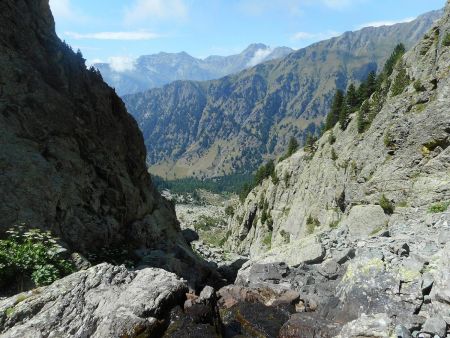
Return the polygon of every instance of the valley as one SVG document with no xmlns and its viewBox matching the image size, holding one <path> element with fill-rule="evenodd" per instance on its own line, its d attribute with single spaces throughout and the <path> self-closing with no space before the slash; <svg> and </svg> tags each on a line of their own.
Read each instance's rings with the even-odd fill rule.
<svg viewBox="0 0 450 338">
<path fill-rule="evenodd" d="M 294 51 L 288 48 L 274 49 L 259 44 L 251 45 L 244 53 L 225 57 L 194 58 L 185 53 L 162 53 L 139 58 L 135 69 L 115 74 L 111 63 L 88 67 L 81 51 L 76 52 L 57 35 L 54 14 L 61 9 L 47 0 L 4 0 L 0 6 L 0 338 L 94 337 L 153 338 L 187 337 L 238 338 L 450 338 L 450 0 L 446 0 L 445 8 L 403 22 L 363 28 Z M 125 36 L 140 42 L 163 38 L 157 34 L 142 30 L 136 32 L 70 33 L 79 38 L 112 40 Z M 164 2 L 173 6 L 166 13 L 162 2 L 136 2 L 152 6 L 155 23 L 172 14 L 185 25 L 192 24 L 181 2 Z M 126 19 L 150 21 L 141 12 L 125 6 L 124 28 L 134 27 Z M 252 63 L 256 55 L 265 56 L 256 65 Z M 273 19 L 281 14 L 271 7 Z"/>
</svg>

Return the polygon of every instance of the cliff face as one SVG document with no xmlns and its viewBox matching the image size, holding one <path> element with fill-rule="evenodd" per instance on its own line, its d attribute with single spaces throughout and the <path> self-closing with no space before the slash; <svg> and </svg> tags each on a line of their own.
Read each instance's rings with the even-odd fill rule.
<svg viewBox="0 0 450 338">
<path fill-rule="evenodd" d="M 168 178 L 192 176 L 221 176 L 226 174 L 252 171 L 266 159 L 281 155 L 285 151 L 289 137 L 294 136 L 300 139 L 319 125 L 327 111 L 336 87 L 343 89 L 351 82 L 359 82 L 371 71 L 381 67 L 398 42 L 402 42 L 409 48 L 415 45 L 423 35 L 441 15 L 441 11 L 427 13 L 412 22 L 384 27 L 366 28 L 356 32 L 348 32 L 339 37 L 317 43 L 297 51 L 280 60 L 264 63 L 235 75 L 228 76 L 218 80 L 199 83 L 195 82 L 177 81 L 162 88 L 124 97 L 126 105 L 141 127 L 148 150 L 148 159 L 152 173 Z"/>
<path fill-rule="evenodd" d="M 277 165 L 276 171 L 279 181 L 276 185 L 269 179 L 251 192 L 244 204 L 239 209 L 230 225 L 231 235 L 229 247 L 243 253 L 257 255 L 277 246 L 305 237 L 311 232 L 322 232 L 333 226 L 347 226 L 356 234 L 365 235 L 391 224 L 409 210 L 419 208 L 425 213 L 427 208 L 434 203 L 450 200 L 450 116 L 448 108 L 450 97 L 449 69 L 450 65 L 450 47 L 443 41 L 449 32 L 449 14 L 447 9 L 445 17 L 427 33 L 422 41 L 404 57 L 385 87 L 384 98 L 372 97 L 370 102 L 376 116 L 369 129 L 362 134 L 358 134 L 356 113 L 345 131 L 336 126 L 332 132 L 328 131 L 318 142 L 314 151 L 301 150 L 290 158 Z M 410 79 L 409 84 L 400 95 L 394 96 L 392 86 L 399 74 L 401 68 L 405 69 Z M 392 218 L 385 213 L 380 205 L 383 195 L 397 210 Z M 273 222 L 261 222 L 263 210 Z M 382 108 L 378 113 L 376 106 L 381 104 Z M 337 139 L 333 143 L 331 133 Z"/>
<path fill-rule="evenodd" d="M 0 216 L 0 233 L 15 224 L 25 223 L 29 226 L 48 229 L 63 239 L 71 248 L 85 252 L 113 245 L 128 245 L 135 248 L 164 247 L 176 242 L 183 243 L 178 234 L 179 228 L 173 206 L 160 196 L 153 187 L 146 169 L 145 161 L 146 153 L 142 137 L 134 120 L 127 112 L 122 102 L 112 89 L 105 84 L 97 73 L 86 69 L 82 57 L 76 54 L 56 37 L 53 18 L 47 0 L 9 0 L 0 2 Z"/>
</svg>

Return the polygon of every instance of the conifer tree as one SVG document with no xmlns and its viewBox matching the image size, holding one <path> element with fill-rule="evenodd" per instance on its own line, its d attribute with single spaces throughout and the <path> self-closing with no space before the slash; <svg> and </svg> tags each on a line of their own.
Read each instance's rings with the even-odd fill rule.
<svg viewBox="0 0 450 338">
<path fill-rule="evenodd" d="M 377 89 L 377 77 L 375 72 L 373 71 L 371 71 L 368 75 L 366 82 L 366 89 L 367 91 L 366 98 L 370 98 L 370 97 Z"/>
<path fill-rule="evenodd" d="M 295 153 L 297 150 L 299 146 L 299 145 L 295 137 L 291 137 L 289 141 L 287 153 L 287 157 L 288 157 Z"/>
<path fill-rule="evenodd" d="M 357 120 L 357 128 L 359 133 L 363 133 L 365 131 L 366 127 L 367 119 L 370 113 L 370 105 L 367 99 L 366 101 L 364 101 L 358 113 Z"/>
<path fill-rule="evenodd" d="M 358 101 L 357 92 L 355 87 L 354 84 L 350 84 L 347 91 L 346 98 L 347 104 L 350 109 L 350 112 L 354 112 L 358 107 Z"/>
<path fill-rule="evenodd" d="M 333 99 L 331 110 L 327 116 L 325 129 L 328 130 L 334 127 L 339 120 L 339 116 L 341 111 L 344 99 L 344 95 L 343 91 L 338 89 Z"/>
<path fill-rule="evenodd" d="M 384 68 L 384 72 L 386 76 L 390 76 L 392 73 L 399 59 L 405 54 L 406 50 L 405 46 L 404 45 L 400 43 L 395 48 L 393 52 L 385 64 Z"/>
<path fill-rule="evenodd" d="M 339 116 L 339 122 L 341 130 L 345 130 L 347 126 L 348 122 L 348 118 L 350 114 L 350 107 L 349 107 L 347 98 L 345 98 L 343 103 L 341 109 Z"/>
<path fill-rule="evenodd" d="M 363 81 L 358 88 L 357 93 L 357 97 L 358 105 L 356 106 L 360 106 L 367 98 L 367 85 L 365 81 Z"/>
</svg>

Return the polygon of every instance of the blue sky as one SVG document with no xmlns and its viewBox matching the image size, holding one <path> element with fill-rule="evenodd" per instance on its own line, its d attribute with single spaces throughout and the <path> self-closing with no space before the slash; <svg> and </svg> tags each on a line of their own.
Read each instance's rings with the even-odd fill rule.
<svg viewBox="0 0 450 338">
<path fill-rule="evenodd" d="M 157 53 L 161 51 L 170 52 L 185 51 L 196 57 L 205 57 L 209 55 L 228 55 L 238 53 L 250 44 L 260 42 L 272 46 L 288 46 L 296 49 L 349 30 L 355 30 L 365 26 L 388 24 L 410 20 L 425 12 L 443 7 L 446 0 L 49 0 L 55 17 L 58 35 L 76 49 L 80 48 L 89 62 L 102 61 L 125 63 L 141 55 Z"/>
</svg>

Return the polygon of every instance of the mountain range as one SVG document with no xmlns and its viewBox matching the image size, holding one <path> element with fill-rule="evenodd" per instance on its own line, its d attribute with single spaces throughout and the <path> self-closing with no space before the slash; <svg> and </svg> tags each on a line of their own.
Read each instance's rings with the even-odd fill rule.
<svg viewBox="0 0 450 338">
<path fill-rule="evenodd" d="M 354 32 L 347 32 L 338 37 L 317 43 L 292 53 L 282 59 L 265 62 L 236 74 L 209 81 L 176 81 L 161 88 L 123 97 L 128 110 L 136 119 L 143 133 L 148 152 L 148 162 L 152 173 L 168 178 L 193 177 L 199 178 L 221 176 L 234 173 L 250 172 L 265 160 L 276 157 L 285 151 L 289 139 L 293 136 L 302 141 L 307 132 L 315 132 L 326 114 L 336 88 L 344 89 L 351 83 L 357 83 L 384 64 L 387 58 L 398 43 L 402 43 L 408 48 L 412 47 L 441 15 L 443 11 L 434 11 L 425 14 L 411 22 L 375 28 L 370 27 Z"/>
<path fill-rule="evenodd" d="M 217 79 L 230 74 L 236 73 L 265 61 L 271 60 L 283 57 L 293 52 L 293 49 L 285 47 L 272 48 L 263 44 L 252 44 L 239 54 L 228 56 L 210 56 L 204 59 L 196 58 L 185 52 L 175 53 L 167 53 L 163 52 L 156 54 L 142 56 L 135 60 L 126 60 L 126 65 L 122 62 L 100 63 L 94 64 L 95 68 L 99 69 L 105 81 L 114 88 L 119 95 L 131 94 L 162 86 L 177 80 L 197 80 L 202 81 L 206 80 Z"/>
</svg>

